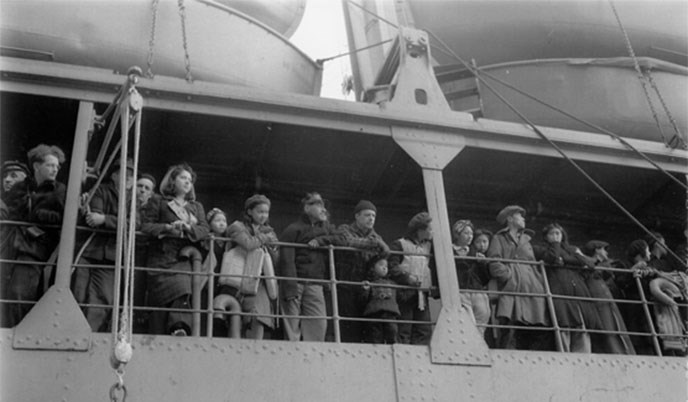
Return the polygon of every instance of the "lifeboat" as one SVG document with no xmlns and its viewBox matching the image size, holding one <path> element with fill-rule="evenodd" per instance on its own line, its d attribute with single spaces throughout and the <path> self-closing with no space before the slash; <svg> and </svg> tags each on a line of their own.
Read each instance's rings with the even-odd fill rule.
<svg viewBox="0 0 688 402">
<path fill-rule="evenodd" d="M 287 17 L 281 19 L 269 14 L 263 16 L 277 31 L 266 24 L 228 5 L 237 4 L 255 15 L 260 15 L 260 4 L 267 8 L 265 2 L 247 6 L 240 1 L 233 1 L 187 0 L 181 10 L 177 2 L 167 1 L 106 2 L 21 0 L 17 1 L 3 1 L 0 25 L 0 43 L 3 55 L 33 58 L 55 62 L 111 69 L 122 73 L 135 64 L 146 70 L 150 59 L 153 74 L 183 78 L 189 75 L 195 80 L 268 88 L 276 91 L 317 95 L 320 89 L 322 68 L 287 40 L 281 33 L 292 34 L 303 13 L 297 8 Z M 152 4 L 158 4 L 155 13 Z"/>
</svg>

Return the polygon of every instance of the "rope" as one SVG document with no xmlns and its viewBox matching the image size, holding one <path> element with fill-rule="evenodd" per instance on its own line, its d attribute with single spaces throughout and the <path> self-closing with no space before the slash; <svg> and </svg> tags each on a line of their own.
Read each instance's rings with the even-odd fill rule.
<svg viewBox="0 0 688 402">
<path fill-rule="evenodd" d="M 626 47 L 629 54 L 633 61 L 634 67 L 638 75 L 638 78 L 641 83 L 642 88 L 649 105 L 652 114 L 663 142 L 668 145 L 668 142 L 663 131 L 660 120 L 650 96 L 647 86 L 645 74 L 642 71 L 625 28 L 622 23 L 615 6 L 612 0 L 608 0 L 620 28 L 624 36 Z"/>
<path fill-rule="evenodd" d="M 540 104 L 560 113 L 570 118 L 602 133 L 609 135 L 620 142 L 661 172 L 684 189 L 688 190 L 688 186 L 663 168 L 642 152 L 629 143 L 621 136 L 602 127 L 589 122 L 564 110 L 528 93 L 517 87 L 475 66 L 472 67 L 481 75 L 484 75 L 497 82 Z"/>
<path fill-rule="evenodd" d="M 154 76 L 152 69 L 154 57 L 155 37 L 158 6 L 159 0 L 152 0 L 152 15 L 151 30 L 150 35 L 148 56 L 147 63 L 147 69 L 146 76 L 149 78 L 153 78 Z"/>
<path fill-rule="evenodd" d="M 361 51 L 366 50 L 383 45 L 392 41 L 393 41 L 393 39 L 389 39 L 384 41 L 371 45 L 361 48 L 345 53 L 338 54 L 330 57 L 321 59 L 317 59 L 316 61 L 319 65 L 337 58 L 357 53 Z"/>
<path fill-rule="evenodd" d="M 191 72 L 191 64 L 188 50 L 188 46 L 186 30 L 186 24 L 185 11 L 184 0 L 178 0 L 179 16 L 180 14 L 182 36 L 184 53 L 184 57 L 186 72 L 186 81 L 192 83 L 193 79 Z"/>
<path fill-rule="evenodd" d="M 356 3 L 351 0 L 346 0 L 348 4 L 354 5 L 356 7 L 368 14 L 371 15 L 377 19 L 382 21 L 388 24 L 396 29 L 398 29 L 397 25 L 387 20 L 375 13 Z"/>
<path fill-rule="evenodd" d="M 497 96 L 505 105 L 528 125 L 538 136 L 549 144 L 554 149 L 606 197 L 635 224 L 639 227 L 651 238 L 660 243 L 660 239 L 646 227 L 625 208 L 581 167 L 572 159 L 557 145 L 550 139 L 532 122 L 499 93 L 488 83 L 484 80 L 472 66 L 461 58 L 443 41 L 430 31 L 427 32 L 451 53 L 454 58 L 475 75 L 478 80 Z M 685 265 L 685 262 L 680 259 L 673 251 L 667 248 L 667 252 L 678 261 Z"/>
<path fill-rule="evenodd" d="M 679 128 L 664 99 L 658 87 L 655 82 L 651 73 L 651 69 L 648 68 L 646 72 L 646 76 L 650 84 L 654 90 L 673 128 L 675 133 L 671 140 L 669 141 L 668 145 L 674 149 L 680 147 L 683 149 L 687 149 L 687 145 L 682 136 Z"/>
</svg>

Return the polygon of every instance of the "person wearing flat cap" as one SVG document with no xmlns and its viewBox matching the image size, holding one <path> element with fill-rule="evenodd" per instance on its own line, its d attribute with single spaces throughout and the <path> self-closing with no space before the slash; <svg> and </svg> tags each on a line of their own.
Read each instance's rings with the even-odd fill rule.
<svg viewBox="0 0 688 402">
<path fill-rule="evenodd" d="M 7 161 L 2 164 L 2 185 L 3 193 L 9 192 L 12 187 L 17 183 L 22 182 L 26 179 L 29 174 L 28 169 L 25 164 L 18 161 Z"/>
<path fill-rule="evenodd" d="M 84 215 L 86 224 L 92 228 L 116 231 L 118 218 L 120 191 L 119 187 L 120 173 L 120 164 L 118 158 L 108 172 L 110 181 L 104 182 L 96 189 Z M 77 301 L 92 304 L 112 305 L 114 298 L 113 292 L 115 276 L 115 271 L 110 268 L 77 268 L 74 290 L 75 297 L 79 297 Z M 79 264 L 90 265 L 88 264 L 114 266 L 116 258 L 116 235 L 108 233 L 94 233 L 90 242 L 85 246 Z M 86 317 L 92 331 L 96 332 L 109 330 L 110 314 L 109 309 L 89 307 L 86 310 Z M 124 196 L 131 199 L 134 182 L 133 161 L 127 159 L 125 169 L 126 175 Z"/>
<path fill-rule="evenodd" d="M 389 248 L 393 251 L 399 251 L 405 254 L 392 254 L 389 258 L 389 277 L 398 284 L 415 287 L 419 289 L 402 289 L 397 292 L 397 299 L 400 312 L 400 320 L 409 321 L 418 321 L 418 324 L 410 324 L 406 323 L 398 325 L 400 343 L 428 345 L 432 334 L 432 325 L 425 323 L 431 320 L 428 304 L 428 294 L 433 282 L 433 271 L 431 258 L 433 233 L 431 224 L 432 219 L 427 212 L 420 212 L 410 219 L 405 236 L 394 241 Z"/>
<path fill-rule="evenodd" d="M 341 238 L 340 245 L 356 248 L 362 250 L 357 252 L 347 251 L 335 251 L 336 273 L 337 279 L 342 281 L 361 282 L 365 280 L 367 275 L 366 268 L 368 260 L 374 256 L 379 255 L 386 256 L 389 252 L 389 248 L 382 238 L 376 232 L 374 228 L 377 215 L 377 208 L 370 200 L 360 200 L 354 209 L 354 223 L 340 225 L 337 233 Z M 338 310 L 341 317 L 362 317 L 366 304 L 362 288 L 357 285 L 338 285 Z M 364 327 L 362 322 L 345 320 L 340 322 L 341 342 L 361 342 L 363 336 L 362 331 Z"/>
<path fill-rule="evenodd" d="M 318 249 L 318 247 L 337 243 L 336 228 L 328 222 L 328 215 L 322 198 L 318 192 L 307 193 L 301 202 L 303 213 L 297 221 L 289 225 L 279 237 L 282 242 L 304 244 L 310 247 L 280 247 L 278 270 L 277 276 L 295 278 L 291 280 L 282 280 L 280 284 L 281 309 L 284 315 L 293 316 L 326 316 L 327 312 L 322 283 L 302 281 L 298 279 L 311 279 L 322 280 L 326 278 L 328 255 L 327 250 Z M 283 321 L 285 334 L 290 341 L 324 341 L 327 328 L 327 319 L 306 319 L 302 320 L 298 317 L 285 317 Z"/>
<path fill-rule="evenodd" d="M 592 297 L 609 301 L 596 303 L 602 325 L 601 329 L 608 331 L 626 332 L 627 328 L 620 310 L 614 299 L 613 288 L 618 293 L 614 279 L 614 273 L 610 271 L 605 271 L 597 268 L 611 267 L 620 268 L 615 262 L 609 258 L 608 249 L 609 243 L 598 240 L 590 240 L 584 245 L 583 252 L 594 260 L 594 271 L 585 278 Z M 592 353 L 627 354 L 634 355 L 635 351 L 630 336 L 623 334 L 591 334 L 592 348 Z"/>
<path fill-rule="evenodd" d="M 542 331 L 529 330 L 528 327 L 549 325 L 550 320 L 546 309 L 546 298 L 508 295 L 498 295 L 495 311 L 495 315 L 500 325 L 514 325 L 524 327 L 520 329 L 499 329 L 497 337 L 497 347 L 507 349 L 530 349 L 547 350 L 552 348 Z M 487 259 L 521 260 L 525 262 L 535 262 L 533 248 L 530 242 L 532 236 L 526 228 L 525 219 L 526 210 L 518 205 L 509 205 L 501 210 L 497 216 L 497 221 L 505 227 L 494 235 L 487 254 Z M 488 287 L 493 290 L 508 292 L 545 294 L 544 279 L 536 264 L 493 261 L 488 266 L 492 278 Z"/>
</svg>

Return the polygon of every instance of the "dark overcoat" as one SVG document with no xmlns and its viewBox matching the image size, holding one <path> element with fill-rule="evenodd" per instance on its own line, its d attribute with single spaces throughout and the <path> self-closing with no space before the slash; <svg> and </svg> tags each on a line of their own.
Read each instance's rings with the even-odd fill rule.
<svg viewBox="0 0 688 402">
<path fill-rule="evenodd" d="M 197 219 L 197 223 L 192 225 L 190 233 L 183 233 L 176 229 L 169 229 L 165 226 L 180 219 L 169 205 L 171 198 L 161 197 L 152 197 L 145 206 L 142 216 L 142 231 L 150 236 L 150 245 L 147 266 L 153 268 L 161 268 L 187 272 L 191 272 L 191 262 L 179 258 L 179 252 L 187 246 L 193 246 L 202 251 L 201 243 L 209 234 L 209 228 L 203 207 L 200 202 L 190 201 L 183 207 Z M 147 280 L 149 304 L 156 306 L 163 306 L 180 297 L 191 293 L 191 276 L 179 273 L 170 274 L 158 272 L 149 272 Z"/>
</svg>

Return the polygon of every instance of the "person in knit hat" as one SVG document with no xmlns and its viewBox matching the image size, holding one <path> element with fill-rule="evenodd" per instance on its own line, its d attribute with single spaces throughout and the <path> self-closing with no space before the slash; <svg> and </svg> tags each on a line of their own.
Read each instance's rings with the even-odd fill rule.
<svg viewBox="0 0 688 402">
<path fill-rule="evenodd" d="M 502 209 L 497 216 L 497 221 L 506 226 L 493 236 L 486 258 L 497 259 L 489 263 L 490 279 L 489 289 L 508 292 L 545 294 L 544 278 L 537 266 L 528 262 L 535 262 L 534 252 L 530 242 L 532 236 L 526 228 L 524 208 L 516 205 L 511 205 Z M 553 349 L 543 334 L 544 331 L 528 330 L 528 326 L 548 326 L 550 321 L 547 312 L 545 298 L 502 294 L 498 296 L 494 314 L 499 324 L 520 326 L 524 329 L 500 329 L 497 335 L 497 347 L 507 349 Z M 504 259 L 509 260 L 523 260 L 523 263 L 500 261 Z"/>
<path fill-rule="evenodd" d="M 398 290 L 397 297 L 401 320 L 419 322 L 415 324 L 399 324 L 399 343 L 429 345 L 433 327 L 428 323 L 431 319 L 428 304 L 428 294 L 432 285 L 432 261 L 431 257 L 433 233 L 431 224 L 432 220 L 428 212 L 421 212 L 412 217 L 408 224 L 406 235 L 391 244 L 390 249 L 402 253 L 395 253 L 389 256 L 389 275 L 397 284 L 418 288 L 414 289 Z"/>
<path fill-rule="evenodd" d="M 360 200 L 354 208 L 354 221 L 349 224 L 340 225 L 337 232 L 341 238 L 338 244 L 359 249 L 360 251 L 335 251 L 336 276 L 338 280 L 354 282 L 360 282 L 366 279 L 366 265 L 369 259 L 378 254 L 386 256 L 389 252 L 389 248 L 382 238 L 376 232 L 374 228 L 377 216 L 377 208 L 370 200 Z M 361 287 L 356 285 L 338 285 L 338 310 L 341 317 L 362 317 L 365 304 L 361 295 Z M 362 322 L 356 321 L 342 320 L 340 324 L 341 342 L 360 342 L 362 338 Z"/>
</svg>

